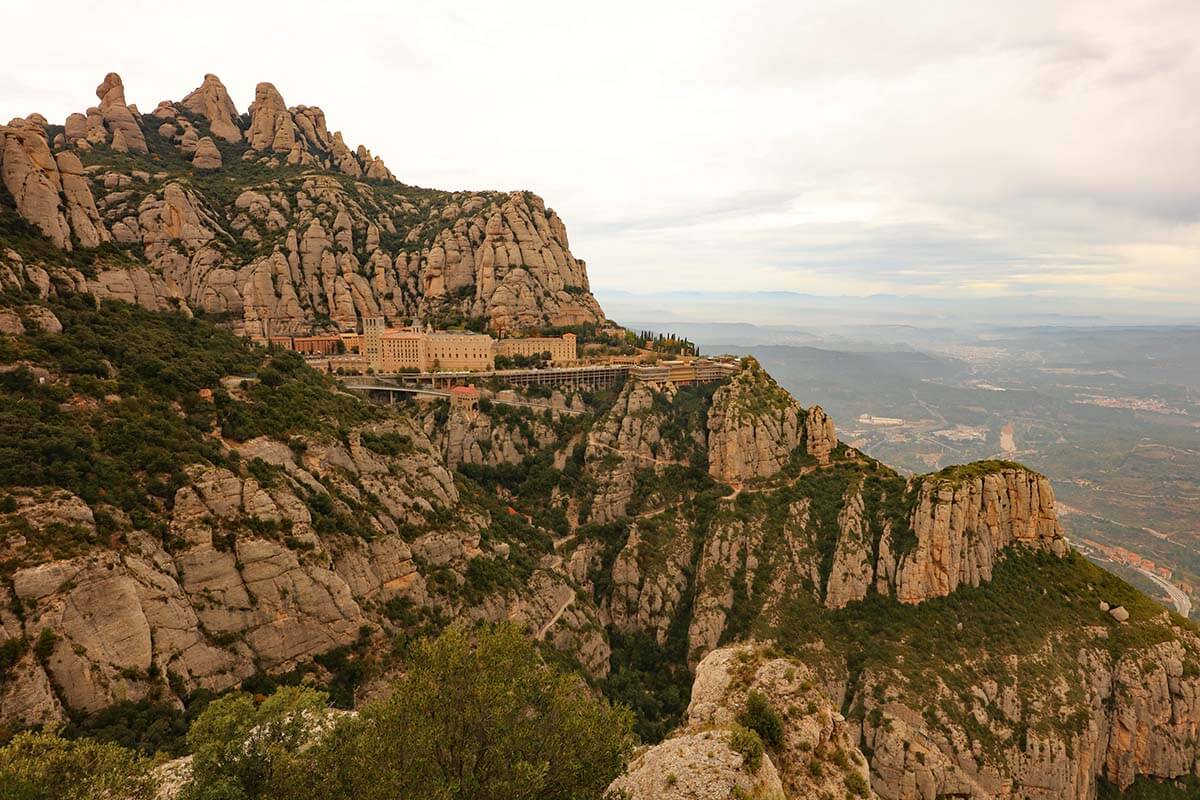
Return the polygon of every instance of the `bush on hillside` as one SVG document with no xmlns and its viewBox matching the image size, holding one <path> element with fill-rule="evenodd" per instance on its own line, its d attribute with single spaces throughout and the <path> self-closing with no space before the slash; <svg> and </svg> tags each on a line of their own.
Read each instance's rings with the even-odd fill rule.
<svg viewBox="0 0 1200 800">
<path fill-rule="evenodd" d="M 544 665 L 534 645 L 515 627 L 507 625 L 480 632 L 473 644 L 472 635 L 459 627 L 448 628 L 440 637 L 416 645 L 405 675 L 395 683 L 390 698 L 367 706 L 357 717 L 343 719 L 316 747 L 293 758 L 273 784 L 270 797 L 383 800 L 387 798 L 511 798 L 515 800 L 580 800 L 599 797 L 620 771 L 632 747 L 632 714 L 588 695 L 575 675 Z"/>
<path fill-rule="evenodd" d="M 86 740 L 71 741 L 46 733 L 21 733 L 0 750 L 0 796 L 7 800 L 105 800 L 118 797 L 124 800 L 148 800 L 154 795 L 148 773 L 148 763 L 133 752 L 117 745 Z"/>
</svg>

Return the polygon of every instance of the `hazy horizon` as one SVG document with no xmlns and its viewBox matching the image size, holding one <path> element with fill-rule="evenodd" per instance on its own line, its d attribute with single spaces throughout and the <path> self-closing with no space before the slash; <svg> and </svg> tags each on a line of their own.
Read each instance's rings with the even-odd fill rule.
<svg viewBox="0 0 1200 800">
<path fill-rule="evenodd" d="M 842 326 L 876 326 L 899 325 L 916 328 L 933 328 L 950 325 L 967 328 L 1006 325 L 1135 326 L 1158 325 L 1188 328 L 1200 326 L 1200 310 L 1195 302 L 1161 303 L 1152 308 L 1131 307 L 1117 300 L 1073 301 L 1067 306 L 1055 298 L 1028 296 L 993 298 L 954 298 L 879 293 L 870 295 L 834 295 L 785 291 L 637 291 L 613 288 L 594 288 L 594 293 L 609 317 L 623 324 L 659 328 L 686 323 L 745 325 L 758 328 L 823 329 Z"/>
</svg>

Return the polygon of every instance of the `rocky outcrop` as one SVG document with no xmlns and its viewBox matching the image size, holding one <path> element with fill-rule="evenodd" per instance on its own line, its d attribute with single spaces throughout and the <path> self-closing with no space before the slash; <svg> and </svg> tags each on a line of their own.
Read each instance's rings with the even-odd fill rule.
<svg viewBox="0 0 1200 800">
<path fill-rule="evenodd" d="M 101 271 L 127 271 L 126 279 L 110 275 L 99 283 L 138 283 L 156 293 L 138 300 L 151 307 L 167 307 L 183 299 L 192 309 L 227 316 L 238 331 L 261 340 L 271 335 L 310 332 L 316 320 L 328 318 L 342 330 L 358 330 L 364 317 L 383 315 L 392 321 L 447 314 L 485 319 L 494 327 L 509 330 L 604 322 L 603 314 L 589 291 L 585 264 L 571 255 L 563 222 L 535 196 L 525 192 L 472 194 L 412 190 L 397 183 L 384 162 L 364 147 L 351 149 L 340 132 L 330 132 L 319 107 L 287 105 L 271 83 L 258 84 L 247 131 L 221 82 L 212 74 L 179 104 L 165 101 L 143 118 L 126 105 L 120 77 L 111 73 L 100 86 L 101 106 L 70 117 L 51 149 L 44 120 L 34 116 L 0 128 L 4 181 L 20 213 L 61 249 L 93 247 L 110 240 L 129 252 L 123 263 L 101 263 Z M 188 162 L 195 171 L 228 169 L 232 150 L 272 180 L 250 182 L 237 194 L 191 183 Z M 151 173 L 116 165 L 103 149 L 147 154 L 146 132 L 179 149 L 180 163 L 161 158 L 164 171 Z M 160 229 L 177 230 L 192 222 L 193 212 L 203 218 L 203 236 L 175 242 L 162 237 Z M 165 220 L 155 213 L 164 204 L 173 209 Z M 77 153 L 86 153 L 87 169 L 81 168 Z"/>
<path fill-rule="evenodd" d="M 206 74 L 200 87 L 184 97 L 180 105 L 189 111 L 206 119 L 213 134 L 228 142 L 234 143 L 242 141 L 243 136 L 239 120 L 239 114 L 224 85 L 216 75 Z"/>
<path fill-rule="evenodd" d="M 708 418 L 708 450 L 709 472 L 717 480 L 736 485 L 750 480 L 772 477 L 787 464 L 796 448 L 803 444 L 808 455 L 819 464 L 828 464 L 831 453 L 837 442 L 832 422 L 817 405 L 807 412 L 763 370 L 755 359 L 747 357 L 731 382 L 716 392 Z"/>
<path fill-rule="evenodd" d="M 202 170 L 216 170 L 222 167 L 222 155 L 210 137 L 203 137 L 197 141 L 192 162 L 194 168 Z"/>
<path fill-rule="evenodd" d="M 900 602 L 914 603 L 936 596 L 944 596 L 963 584 L 974 586 L 991 579 L 992 570 L 1002 550 L 1014 543 L 1049 550 L 1061 557 L 1068 549 L 1055 513 L 1053 488 L 1045 477 L 1019 467 L 1006 467 L 972 475 L 979 470 L 970 465 L 953 469 L 947 477 L 935 475 L 922 480 L 911 523 L 915 541 L 910 550 L 900 556 L 897 563 L 895 593 Z"/>
<path fill-rule="evenodd" d="M 831 455 L 838 444 L 834 423 L 819 405 L 814 405 L 808 409 L 804 427 L 805 433 L 805 445 L 807 454 L 816 460 L 818 464 L 825 465 L 830 463 Z"/>
<path fill-rule="evenodd" d="M 734 731 L 727 729 L 712 729 L 703 731 L 686 732 L 636 754 L 623 775 L 616 779 L 609 788 L 613 795 L 631 800 L 725 800 L 732 797 L 740 797 L 749 800 L 784 800 L 782 785 L 777 771 L 769 755 L 763 755 L 756 769 L 748 763 L 746 755 L 735 748 Z"/>
<path fill-rule="evenodd" d="M 525 457 L 554 442 L 556 434 L 536 413 L 520 408 L 514 412 L 521 421 L 514 423 L 493 420 L 493 415 L 453 410 L 443 423 L 434 414 L 427 415 L 424 423 L 426 434 L 440 444 L 447 466 L 453 469 L 463 463 L 493 465 L 518 463 Z"/>
<path fill-rule="evenodd" d="M 296 127 L 280 94 L 273 84 L 264 81 L 256 86 L 255 97 L 249 108 L 251 119 L 246 138 L 252 148 L 258 151 L 290 154 L 296 145 Z"/>
<path fill-rule="evenodd" d="M 30 120 L 14 120 L 7 126 L 0 126 L 0 176 L 15 201 L 18 213 L 38 228 L 55 245 L 65 250 L 73 249 L 76 239 L 83 247 L 95 247 L 111 238 L 102 221 L 81 163 L 75 153 L 63 152 L 53 155 L 47 142 L 44 125 Z"/>
<path fill-rule="evenodd" d="M 801 660 L 770 656 L 762 645 L 751 643 L 712 651 L 697 666 L 684 726 L 664 742 L 640 754 L 612 788 L 630 790 L 630 797 L 730 797 L 735 785 L 747 796 L 811 800 L 844 796 L 853 787 L 852 796 L 872 798 L 867 761 L 855 743 L 855 732 L 821 688 L 822 678 Z M 781 723 L 778 742 L 767 742 L 759 773 L 747 773 L 744 762 L 724 757 L 732 732 L 748 721 L 745 715 L 751 694 Z M 676 781 L 666 778 L 674 772 Z"/>
<path fill-rule="evenodd" d="M 96 90 L 96 94 L 100 101 L 98 111 L 104 127 L 111 136 L 111 147 L 118 152 L 130 152 L 140 154 L 147 154 L 148 150 L 144 134 L 135 113 L 126 103 L 123 82 L 117 73 L 108 73 Z"/>
</svg>

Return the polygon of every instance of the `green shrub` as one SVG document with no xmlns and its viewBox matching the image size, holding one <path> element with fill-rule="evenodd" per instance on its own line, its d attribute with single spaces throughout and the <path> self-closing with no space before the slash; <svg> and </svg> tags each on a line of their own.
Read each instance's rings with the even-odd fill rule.
<svg viewBox="0 0 1200 800">
<path fill-rule="evenodd" d="M 147 800 L 154 796 L 153 785 L 148 774 L 148 762 L 118 745 L 87 740 L 69 741 L 48 733 L 20 733 L 0 750 L 0 795 L 6 800 L 107 800 L 118 797 L 124 800 Z"/>
<path fill-rule="evenodd" d="M 38 659 L 44 662 L 52 653 L 58 638 L 54 631 L 48 628 L 43 628 L 40 633 L 34 646 L 34 652 Z"/>
<path fill-rule="evenodd" d="M 268 796 L 268 788 L 279 765 L 313 740 L 320 717 L 325 713 L 326 696 L 313 690 L 296 687 L 282 687 L 259 705 L 251 695 L 240 692 L 232 693 L 210 703 L 193 725 L 187 736 L 187 744 L 193 755 L 192 777 L 181 796 L 183 800 L 214 800 L 218 798 L 257 798 Z"/>
<path fill-rule="evenodd" d="M 784 727 L 782 718 L 769 702 L 765 695 L 757 691 L 752 691 L 748 694 L 745 708 L 738 718 L 738 722 L 744 727 L 757 733 L 765 745 L 777 748 L 782 744 L 784 735 Z"/>
<path fill-rule="evenodd" d="M 732 750 L 741 754 L 743 758 L 743 767 L 747 772 L 756 773 L 761 765 L 764 751 L 763 741 L 756 732 L 735 724 L 731 729 L 729 744 Z"/>
<path fill-rule="evenodd" d="M 843 781 L 844 785 L 849 793 L 855 797 L 867 797 L 870 792 L 869 782 L 858 772 L 847 772 L 844 776 Z"/>
<path fill-rule="evenodd" d="M 516 627 L 507 625 L 470 634 L 457 626 L 412 648 L 404 675 L 393 686 L 391 697 L 364 707 L 356 718 L 343 718 L 315 747 L 290 757 L 269 790 L 272 799 L 285 800 L 318 797 L 333 800 L 367 797 L 514 798 L 565 800 L 600 796 L 620 771 L 632 748 L 631 714 L 581 692 L 578 677 L 544 665 L 534 645 Z"/>
</svg>

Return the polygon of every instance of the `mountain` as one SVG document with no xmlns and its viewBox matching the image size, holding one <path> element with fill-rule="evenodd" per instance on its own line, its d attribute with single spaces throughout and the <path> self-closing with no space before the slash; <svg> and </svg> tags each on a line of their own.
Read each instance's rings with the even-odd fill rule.
<svg viewBox="0 0 1200 800">
<path fill-rule="evenodd" d="M 148 115 L 127 104 L 122 79 L 111 72 L 95 90 L 100 103 L 53 126 L 37 113 L 0 127 L 0 220 L 9 247 L 23 257 L 44 255 L 37 232 L 65 254 L 49 275 L 98 296 L 134 301 L 150 309 L 190 308 L 229 321 L 236 331 L 256 338 L 308 331 L 317 325 L 352 331 L 366 315 L 451 321 L 477 320 L 496 328 L 525 329 L 603 322 L 603 313 L 589 291 L 585 263 L 571 255 L 565 224 L 539 197 L 527 192 L 448 192 L 405 186 L 363 146 L 351 151 L 340 132 L 329 132 L 323 112 L 315 106 L 287 106 L 273 85 L 261 82 L 246 113 L 239 112 L 220 80 L 211 74 L 180 102 L 163 101 Z"/>
<path fill-rule="evenodd" d="M 213 696 L 238 687 L 263 696 L 284 685 L 321 686 L 345 710 L 378 696 L 404 667 L 409 642 L 455 623 L 520 622 L 549 661 L 573 669 L 586 689 L 632 707 L 644 745 L 611 787 L 631 798 L 1093 798 L 1133 791 L 1185 797 L 1200 766 L 1200 638 L 1195 627 L 1076 554 L 1062 534 L 1050 481 L 1015 462 L 983 461 L 907 478 L 844 443 L 820 405 L 803 406 L 748 355 L 727 378 L 688 387 L 632 380 L 593 392 L 484 385 L 478 408 L 430 398 L 375 406 L 307 367 L 299 356 L 254 344 L 266 325 L 346 325 L 389 299 L 399 314 L 451 315 L 496 326 L 578 324 L 585 340 L 604 319 L 553 215 L 526 194 L 472 198 L 403 187 L 373 157 L 346 149 L 311 107 L 287 108 L 262 86 L 248 118 L 238 114 L 215 79 L 161 113 L 161 131 L 125 103 L 116 77 L 102 83 L 101 105 L 55 129 L 32 117 L 4 127 L 5 208 L 0 244 L 0 717 L 6 733 L 38 725 L 178 755 L 183 731 Z M 335 300 L 362 275 L 339 265 L 395 263 L 403 252 L 414 282 L 389 298 L 370 280 L 341 312 Z M 413 249 L 388 251 L 377 200 L 411 196 Z M 245 302 L 262 280 L 262 296 L 308 298 L 291 305 Z M 451 268 L 446 245 L 460 234 L 472 249 Z M 500 290 L 515 280 L 532 291 L 514 305 Z M 261 215 L 237 203 L 249 190 L 264 198 Z M 157 155 L 165 177 L 135 175 Z M 513 244 L 524 267 L 497 266 Z M 457 295 L 440 278 L 471 276 Z M 91 172 L 73 166 L 94 158 L 110 162 Z M 92 215 L 86 200 L 110 181 Z M 539 250 L 523 249 L 546 224 Z"/>
</svg>

